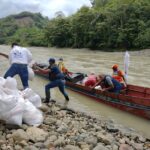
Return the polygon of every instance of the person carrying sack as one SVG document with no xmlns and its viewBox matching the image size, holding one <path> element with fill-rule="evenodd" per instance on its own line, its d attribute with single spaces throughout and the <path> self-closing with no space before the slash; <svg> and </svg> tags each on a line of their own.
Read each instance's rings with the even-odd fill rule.
<svg viewBox="0 0 150 150">
<path fill-rule="evenodd" d="M 28 69 L 27 67 L 28 65 L 32 60 L 32 55 L 31 53 L 27 48 L 21 47 L 16 43 L 12 43 L 12 48 L 9 55 L 9 61 L 11 65 L 9 69 L 7 71 L 4 76 L 4 78 L 11 77 L 13 77 L 18 74 L 19 75 L 24 89 L 28 88 L 29 87 L 28 80 L 29 80 Z"/>
</svg>

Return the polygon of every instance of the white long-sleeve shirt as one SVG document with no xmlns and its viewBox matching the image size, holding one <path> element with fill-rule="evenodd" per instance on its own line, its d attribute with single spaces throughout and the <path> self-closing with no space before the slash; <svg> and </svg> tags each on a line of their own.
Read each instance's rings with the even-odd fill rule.
<svg viewBox="0 0 150 150">
<path fill-rule="evenodd" d="M 32 55 L 30 51 L 26 48 L 18 46 L 14 46 L 11 50 L 10 55 L 9 53 L 9 58 L 10 64 L 16 63 L 19 64 L 29 64 L 32 60 Z"/>
</svg>

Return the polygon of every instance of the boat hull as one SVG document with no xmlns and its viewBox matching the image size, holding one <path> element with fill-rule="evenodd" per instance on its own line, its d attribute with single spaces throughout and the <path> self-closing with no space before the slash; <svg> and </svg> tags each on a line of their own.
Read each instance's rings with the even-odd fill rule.
<svg viewBox="0 0 150 150">
<path fill-rule="evenodd" d="M 74 91 L 84 95 L 90 97 L 94 100 L 98 101 L 111 106 L 115 108 L 117 108 L 124 111 L 131 113 L 137 116 L 144 117 L 142 118 L 150 119 L 150 107 L 145 106 L 141 105 L 133 104 L 135 103 L 129 103 L 127 100 L 126 102 L 119 99 L 118 98 L 120 95 L 112 93 L 106 92 L 101 93 L 97 90 L 92 90 L 89 88 L 85 88 L 85 89 L 77 85 L 73 85 L 72 83 L 67 82 L 66 85 L 67 88 Z"/>
<path fill-rule="evenodd" d="M 137 116 L 144 117 L 142 118 L 150 119 L 150 92 L 149 88 L 145 88 L 132 85 L 128 85 L 129 88 L 123 93 L 122 94 L 118 94 L 107 92 L 103 92 L 100 90 L 92 89 L 88 87 L 86 87 L 80 84 L 66 81 L 66 87 L 71 90 L 79 93 L 92 98 L 92 99 L 103 103 L 119 109 L 133 114 Z M 35 74 L 42 76 L 48 79 L 48 75 L 37 71 L 37 73 L 35 70 Z M 143 94 L 143 91 L 147 93 Z M 145 97 L 142 97 L 143 96 Z"/>
</svg>

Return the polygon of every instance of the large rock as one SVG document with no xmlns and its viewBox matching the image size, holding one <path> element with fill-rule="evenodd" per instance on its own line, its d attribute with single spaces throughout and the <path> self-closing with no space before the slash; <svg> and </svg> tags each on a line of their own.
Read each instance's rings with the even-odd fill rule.
<svg viewBox="0 0 150 150">
<path fill-rule="evenodd" d="M 24 130 L 20 129 L 19 129 L 15 131 L 14 131 L 12 135 L 12 139 L 13 137 L 14 141 L 19 142 L 25 140 L 23 141 L 28 141 L 29 140 L 29 136 L 28 135 Z"/>
<path fill-rule="evenodd" d="M 139 136 L 138 139 L 139 142 L 143 142 L 143 144 L 146 140 L 147 139 L 142 136 Z"/>
<path fill-rule="evenodd" d="M 119 150 L 132 150 L 134 149 L 130 146 L 126 144 L 121 144 L 119 148 Z"/>
<path fill-rule="evenodd" d="M 54 146 L 59 147 L 57 146 L 61 147 L 59 146 L 64 146 L 65 144 L 64 137 L 60 137 L 54 142 Z"/>
<path fill-rule="evenodd" d="M 105 146 L 100 143 L 92 150 L 108 150 Z"/>
<path fill-rule="evenodd" d="M 43 142 L 38 142 L 33 145 L 39 149 L 41 149 L 45 148 L 45 146 Z"/>
<path fill-rule="evenodd" d="M 100 133 L 97 134 L 97 137 L 99 141 L 105 143 L 103 144 L 110 145 L 113 141 L 114 143 L 114 138 L 111 134 L 107 134 L 105 135 L 100 132 Z"/>
<path fill-rule="evenodd" d="M 6 142 L 6 140 L 1 140 L 0 138 L 0 145 L 7 143 Z"/>
<path fill-rule="evenodd" d="M 81 144 L 80 146 L 82 150 L 90 150 L 91 148 L 91 146 L 87 144 Z"/>
<path fill-rule="evenodd" d="M 114 125 L 110 124 L 106 126 L 107 130 L 110 132 L 118 132 L 120 130 Z"/>
<path fill-rule="evenodd" d="M 135 143 L 131 145 L 133 146 L 131 147 L 134 147 L 134 149 L 141 150 L 145 149 L 143 147 L 143 143 Z"/>
<path fill-rule="evenodd" d="M 16 150 L 22 150 L 22 146 L 18 145 L 15 145 L 14 148 Z"/>
<path fill-rule="evenodd" d="M 44 112 L 48 112 L 49 111 L 49 107 L 45 105 L 42 105 L 39 109 Z"/>
<path fill-rule="evenodd" d="M 44 124 L 49 125 L 54 125 L 55 124 L 57 120 L 54 118 L 46 117 L 44 120 Z"/>
<path fill-rule="evenodd" d="M 112 148 L 112 150 L 118 150 L 118 145 L 113 145 Z"/>
<path fill-rule="evenodd" d="M 96 137 L 92 136 L 90 136 L 84 139 L 84 140 L 86 143 L 91 145 L 92 144 L 94 146 L 96 146 L 97 142 L 98 141 Z"/>
<path fill-rule="evenodd" d="M 30 145 L 31 146 L 27 146 L 23 149 L 26 150 L 40 150 L 34 146 Z"/>
<path fill-rule="evenodd" d="M 62 134 L 66 133 L 68 129 L 68 126 L 64 123 L 60 124 L 62 125 L 57 129 L 57 133 L 58 132 Z"/>
<path fill-rule="evenodd" d="M 71 145 L 66 145 L 64 148 L 64 150 L 81 150 L 79 147 Z"/>
<path fill-rule="evenodd" d="M 45 141 L 45 140 L 48 135 L 49 134 L 42 129 L 35 127 L 31 127 L 29 128 L 28 128 L 26 132 L 27 132 L 27 134 L 30 138 L 32 141 L 36 142 L 40 142 Z"/>
</svg>

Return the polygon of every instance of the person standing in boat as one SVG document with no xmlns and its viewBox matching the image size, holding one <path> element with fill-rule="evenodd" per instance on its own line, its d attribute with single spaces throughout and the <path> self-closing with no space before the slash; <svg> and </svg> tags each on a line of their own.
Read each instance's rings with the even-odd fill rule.
<svg viewBox="0 0 150 150">
<path fill-rule="evenodd" d="M 62 74 L 58 67 L 56 63 L 55 64 L 55 60 L 54 58 L 50 58 L 49 60 L 49 64 L 48 68 L 44 69 L 41 68 L 37 66 L 36 69 L 37 69 L 42 72 L 44 73 L 48 73 L 49 74 L 49 78 L 50 82 L 45 86 L 45 95 L 46 97 L 44 103 L 50 103 L 48 102 L 52 101 L 50 93 L 50 89 L 53 88 L 58 87 L 60 91 L 64 96 L 66 101 L 69 101 L 69 97 L 66 91 L 65 90 L 65 79 L 63 73 Z"/>
<path fill-rule="evenodd" d="M 98 74 L 98 82 L 94 85 L 93 89 L 94 88 L 98 85 L 102 85 L 102 87 L 101 91 L 107 91 L 112 92 L 117 94 L 120 93 L 120 92 L 122 88 L 122 84 L 115 79 L 113 78 L 109 75 L 100 74 L 99 76 Z"/>
<path fill-rule="evenodd" d="M 65 77 L 65 78 L 67 81 L 71 81 L 71 77 L 70 76 L 72 73 L 68 71 L 69 70 L 65 67 L 64 62 L 62 57 L 60 58 L 59 59 L 58 66 L 60 71 L 62 72 L 60 73 L 63 73 Z"/>
<path fill-rule="evenodd" d="M 127 86 L 125 78 L 123 71 L 122 71 L 118 69 L 118 65 L 116 64 L 115 63 L 112 67 L 113 71 L 112 77 L 118 81 L 123 85 L 123 89 L 124 88 Z"/>
<path fill-rule="evenodd" d="M 32 55 L 30 51 L 28 49 L 21 47 L 16 43 L 12 43 L 12 48 L 9 55 L 9 60 L 11 65 L 7 72 L 5 73 L 4 78 L 6 78 L 10 76 L 11 77 L 13 77 L 18 74 L 20 76 L 24 89 L 28 88 L 29 87 L 28 80 L 29 79 L 28 72 L 28 67 L 27 69 L 28 64 L 32 61 Z"/>
<path fill-rule="evenodd" d="M 63 60 L 63 58 L 59 58 L 58 66 L 60 70 L 62 73 L 66 73 L 67 69 L 65 67 Z"/>
</svg>

